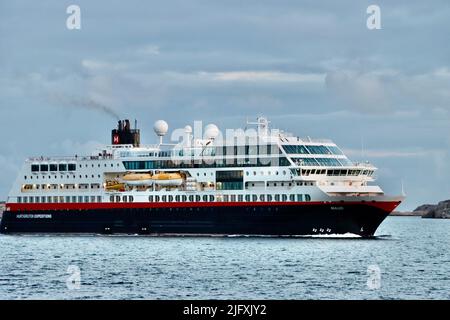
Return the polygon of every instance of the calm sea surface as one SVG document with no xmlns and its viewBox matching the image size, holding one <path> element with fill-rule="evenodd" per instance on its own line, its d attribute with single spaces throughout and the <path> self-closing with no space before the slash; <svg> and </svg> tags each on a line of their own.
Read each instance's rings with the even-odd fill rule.
<svg viewBox="0 0 450 320">
<path fill-rule="evenodd" d="M 355 239 L 255 238 L 230 237 L 226 238 L 195 238 L 124 236 L 10 236 L 0 235 L 0 299 L 7 299 L 362 299 L 450 299 L 450 220 L 431 220 L 412 217 L 388 217 L 377 231 L 378 239 L 369 240 Z"/>
</svg>

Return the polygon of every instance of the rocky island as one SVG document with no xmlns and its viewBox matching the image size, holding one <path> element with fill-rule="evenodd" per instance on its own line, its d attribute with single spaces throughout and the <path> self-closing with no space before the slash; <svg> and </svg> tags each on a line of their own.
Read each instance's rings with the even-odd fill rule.
<svg viewBox="0 0 450 320">
<path fill-rule="evenodd" d="M 420 206 L 416 208 L 413 212 L 418 213 L 423 217 L 421 218 L 433 218 L 446 219 L 450 219 L 450 200 L 444 200 L 446 201 L 442 201 L 435 205 L 433 204 L 425 204 Z"/>
</svg>

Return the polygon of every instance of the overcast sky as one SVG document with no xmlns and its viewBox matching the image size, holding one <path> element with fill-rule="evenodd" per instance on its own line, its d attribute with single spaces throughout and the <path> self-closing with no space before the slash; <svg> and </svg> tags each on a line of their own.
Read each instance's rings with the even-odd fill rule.
<svg viewBox="0 0 450 320">
<path fill-rule="evenodd" d="M 166 119 L 171 130 L 199 120 L 216 123 L 221 129 L 243 127 L 247 118 L 266 115 L 273 126 L 304 136 L 333 139 L 352 160 L 369 160 L 379 168 L 377 181 L 387 193 L 400 194 L 402 180 L 408 197 L 400 209 L 414 209 L 418 204 L 431 203 L 450 198 L 450 5 L 448 1 L 345 1 L 187 0 L 145 1 L 12 1 L 0 0 L 0 177 L 0 198 L 5 199 L 23 161 L 27 156 L 82 154 L 100 143 L 109 143 L 111 129 L 117 122 L 105 109 L 131 119 L 138 119 L 144 144 L 156 142 L 151 126 L 156 119 Z M 381 31 L 366 28 L 367 8 L 371 3 L 381 7 Z M 66 7 L 75 3 L 81 7 L 81 30 L 68 30 Z"/>
</svg>

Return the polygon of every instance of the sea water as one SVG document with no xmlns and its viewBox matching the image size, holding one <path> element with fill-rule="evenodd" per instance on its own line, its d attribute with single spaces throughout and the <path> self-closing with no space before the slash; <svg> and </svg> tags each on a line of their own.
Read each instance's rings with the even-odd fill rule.
<svg viewBox="0 0 450 320">
<path fill-rule="evenodd" d="M 366 239 L 347 237 L 339 238 L 200 237 L 103 236 L 99 235 L 72 236 L 66 235 L 0 235 L 0 299 L 7 299 L 450 299 L 450 220 L 433 220 L 416 217 L 388 217 L 377 230 L 376 239 Z"/>
</svg>

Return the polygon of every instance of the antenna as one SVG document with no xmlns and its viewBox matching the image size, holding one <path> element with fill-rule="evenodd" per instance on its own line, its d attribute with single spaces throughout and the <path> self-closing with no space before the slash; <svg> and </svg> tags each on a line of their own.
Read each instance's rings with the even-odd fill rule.
<svg viewBox="0 0 450 320">
<path fill-rule="evenodd" d="M 261 135 L 267 136 L 268 134 L 268 130 L 270 121 L 266 120 L 268 119 L 262 116 L 257 117 L 257 122 L 252 122 L 247 120 L 247 125 L 257 125 L 258 134 Z"/>
<path fill-rule="evenodd" d="M 401 192 L 402 196 L 406 196 L 406 194 L 404 190 L 403 178 L 402 180 L 401 178 Z"/>
<path fill-rule="evenodd" d="M 363 161 L 365 156 L 364 155 L 364 139 L 362 133 L 361 136 L 361 161 Z"/>
</svg>

